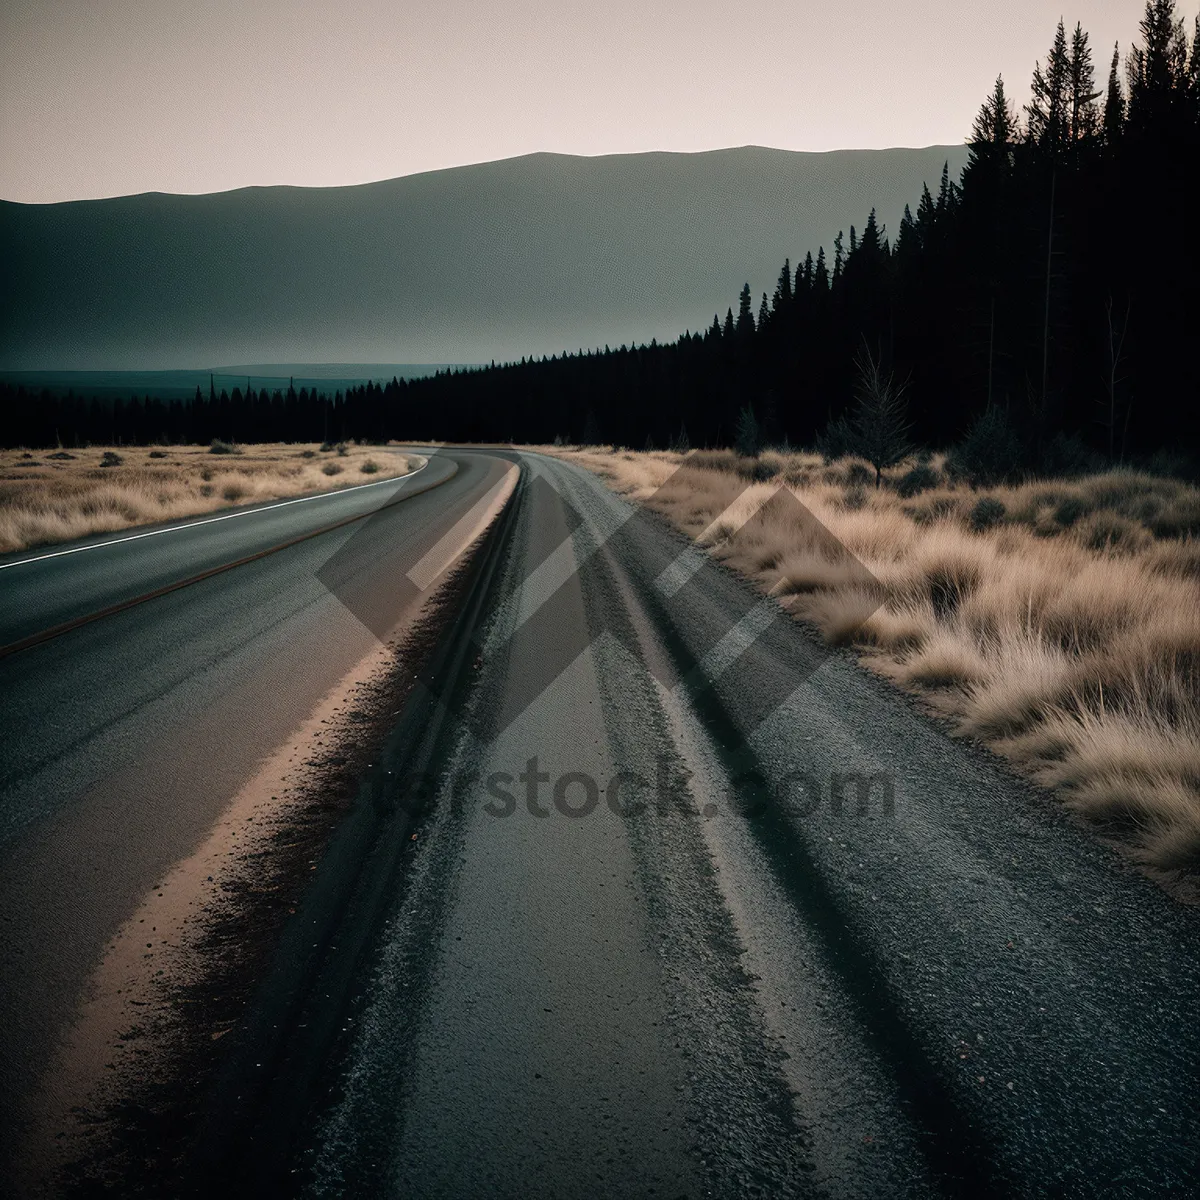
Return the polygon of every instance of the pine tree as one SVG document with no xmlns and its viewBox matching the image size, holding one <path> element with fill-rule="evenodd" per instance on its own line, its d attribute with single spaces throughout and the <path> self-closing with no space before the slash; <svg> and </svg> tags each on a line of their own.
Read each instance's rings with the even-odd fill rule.
<svg viewBox="0 0 1200 1200">
<path fill-rule="evenodd" d="M 793 291 L 790 260 L 786 258 L 777 283 L 774 296 L 774 311 L 778 314 L 786 310 L 793 298 Z"/>
<path fill-rule="evenodd" d="M 723 330 L 723 335 L 726 340 L 730 340 L 734 337 L 735 331 L 734 318 L 730 307 L 727 312 Z"/>
<path fill-rule="evenodd" d="M 855 359 L 858 378 L 855 389 L 855 403 L 845 427 L 850 436 L 850 452 L 859 455 L 876 469 L 876 486 L 880 487 L 882 471 L 902 461 L 912 450 L 907 405 L 907 383 L 897 384 L 891 372 L 886 372 L 864 341 Z"/>
<path fill-rule="evenodd" d="M 757 457 L 761 449 L 761 429 L 752 407 L 748 405 L 741 410 L 737 421 L 735 443 L 735 448 L 738 453 L 746 457 Z"/>
<path fill-rule="evenodd" d="M 936 204 L 936 211 L 939 217 L 945 214 L 952 204 L 952 194 L 947 159 L 944 163 L 939 186 L 939 193 Z"/>
<path fill-rule="evenodd" d="M 931 243 L 936 217 L 936 211 L 933 199 L 927 185 L 923 184 L 922 195 L 918 205 L 915 226 L 919 239 L 923 247 L 928 247 Z"/>
<path fill-rule="evenodd" d="M 759 311 L 758 322 L 758 328 L 761 332 L 766 326 L 770 316 L 770 312 L 767 295 L 763 292 Z"/>
<path fill-rule="evenodd" d="M 755 329 L 752 307 L 752 299 L 749 284 L 745 283 L 741 292 L 739 303 L 739 314 L 737 320 L 736 329 L 739 337 L 746 338 L 753 334 Z"/>
<path fill-rule="evenodd" d="M 1094 136 L 1099 125 L 1095 102 L 1101 94 L 1095 87 L 1094 70 L 1088 36 L 1078 22 L 1072 36 L 1069 69 L 1069 118 L 1068 139 L 1074 144 Z"/>
<path fill-rule="evenodd" d="M 872 206 L 860 245 L 863 256 L 870 260 L 878 258 L 881 252 L 886 239 L 882 237 L 877 224 L 876 210 Z"/>
<path fill-rule="evenodd" d="M 961 204 L 962 190 L 958 183 L 951 181 L 948 187 L 945 210 L 945 215 L 948 220 L 952 221 L 956 218 Z"/>
<path fill-rule="evenodd" d="M 895 249 L 897 259 L 906 264 L 914 260 L 919 253 L 919 240 L 909 205 L 906 203 L 899 228 Z"/>
<path fill-rule="evenodd" d="M 834 284 L 837 284 L 841 277 L 844 267 L 843 234 L 840 230 L 834 239 L 834 247 L 835 253 L 832 280 Z"/>
<path fill-rule="evenodd" d="M 1143 18 L 1139 23 L 1143 44 L 1133 48 L 1127 62 L 1128 86 L 1128 123 L 1135 130 L 1145 134 L 1155 129 L 1161 136 L 1163 120 L 1178 98 L 1185 93 L 1188 70 L 1187 41 L 1182 19 L 1175 17 L 1175 0 L 1148 0 Z"/>
<path fill-rule="evenodd" d="M 820 294 L 824 294 L 828 292 L 830 285 L 829 275 L 826 262 L 824 249 L 822 245 L 819 249 L 813 276 L 815 290 Z"/>
<path fill-rule="evenodd" d="M 1011 157 L 1010 150 L 1018 135 L 1018 123 L 1015 110 L 1006 96 L 1002 76 L 998 76 L 992 93 L 982 105 L 973 125 L 969 142 L 973 159 L 986 159 L 1008 166 Z"/>
<path fill-rule="evenodd" d="M 1069 134 L 1069 115 L 1071 66 L 1064 25 L 1060 19 L 1044 72 L 1040 63 L 1036 63 L 1031 87 L 1032 95 L 1030 104 L 1026 106 L 1029 139 L 1053 160 L 1059 156 Z"/>
<path fill-rule="evenodd" d="M 1119 76 L 1120 53 L 1119 44 L 1115 44 L 1107 89 L 1103 118 L 1103 130 L 1105 144 L 1110 147 L 1115 146 L 1119 140 L 1125 117 L 1125 100 Z"/>
</svg>

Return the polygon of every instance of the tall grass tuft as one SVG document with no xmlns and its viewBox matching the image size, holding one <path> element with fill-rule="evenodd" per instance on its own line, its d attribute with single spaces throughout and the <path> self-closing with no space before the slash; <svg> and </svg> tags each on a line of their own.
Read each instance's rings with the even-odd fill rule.
<svg viewBox="0 0 1200 1200">
<path fill-rule="evenodd" d="M 789 610 L 833 643 L 856 646 L 869 666 L 921 695 L 965 737 L 979 739 L 1159 872 L 1200 871 L 1200 490 L 1180 480 L 1118 469 L 1070 479 L 1039 479 L 976 490 L 953 463 L 907 461 L 884 473 L 882 488 L 862 486 L 874 474 L 860 461 L 762 451 L 775 472 L 770 482 L 748 485 L 753 469 L 730 452 L 636 455 L 560 450 L 662 514 L 735 569 L 785 601 Z M 840 558 L 769 497 L 786 486 L 850 555 Z M 747 507 L 758 515 L 743 526 Z"/>
</svg>

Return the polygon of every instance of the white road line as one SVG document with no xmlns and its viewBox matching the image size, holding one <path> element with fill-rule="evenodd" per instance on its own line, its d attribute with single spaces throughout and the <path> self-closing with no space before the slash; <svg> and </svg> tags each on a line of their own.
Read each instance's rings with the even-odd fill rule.
<svg viewBox="0 0 1200 1200">
<path fill-rule="evenodd" d="M 328 499 L 368 488 L 397 483 L 418 473 L 428 465 L 428 461 L 420 467 L 402 475 L 338 490 L 284 501 L 235 513 L 230 513 L 155 530 L 53 552 L 11 562 L 0 564 L 0 570 L 6 569 L 91 550 L 105 548 L 124 543 L 201 526 L 217 522 L 260 513 L 313 500 Z"/>
</svg>

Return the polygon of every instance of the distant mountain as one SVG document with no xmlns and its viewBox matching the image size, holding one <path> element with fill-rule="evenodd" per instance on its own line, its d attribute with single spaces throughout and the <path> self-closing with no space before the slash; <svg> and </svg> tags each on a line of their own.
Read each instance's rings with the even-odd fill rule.
<svg viewBox="0 0 1200 1200">
<path fill-rule="evenodd" d="M 480 362 L 660 338 L 707 326 L 748 280 L 756 296 L 771 291 L 785 255 L 796 261 L 854 223 L 861 229 L 872 206 L 893 236 L 906 201 L 915 208 L 924 182 L 935 191 L 944 161 L 956 180 L 967 157 L 963 145 L 925 148 L 807 153 L 750 147 L 694 154 L 652 153 L 591 158 L 541 154 L 340 188 L 253 188 L 204 196 L 146 195 L 48 205 L 0 204 L 0 369 L 160 369 L 232 362 Z"/>
</svg>

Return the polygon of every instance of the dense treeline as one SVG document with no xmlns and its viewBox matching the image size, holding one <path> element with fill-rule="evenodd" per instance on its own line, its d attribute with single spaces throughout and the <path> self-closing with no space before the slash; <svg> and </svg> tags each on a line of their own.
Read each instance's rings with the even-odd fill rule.
<svg viewBox="0 0 1200 1200">
<path fill-rule="evenodd" d="M 944 173 L 935 194 L 927 188 L 891 238 L 871 212 L 863 228 L 781 269 L 773 294 L 755 302 L 749 291 L 704 333 L 686 333 L 673 344 L 596 350 L 361 388 L 332 398 L 301 392 L 198 395 L 192 404 L 132 401 L 117 407 L 46 397 L 34 405 L 8 388 L 6 441 L 33 444 L 70 440 L 414 438 L 491 441 L 609 441 L 631 446 L 732 443 L 748 410 L 764 439 L 809 444 L 848 410 L 864 349 L 885 372 L 905 381 L 914 438 L 942 445 L 970 434 L 1009 447 L 1015 464 L 1067 468 L 1089 455 L 1117 461 L 1164 446 L 1189 452 L 1200 443 L 1200 389 L 1194 358 L 1200 308 L 1200 247 L 1194 231 L 1195 175 L 1200 164 L 1200 16 L 1190 39 L 1172 0 L 1149 0 L 1136 44 L 1124 58 L 1114 49 L 1106 84 L 1099 83 L 1087 33 L 1059 25 L 1046 60 L 1035 68 L 1030 104 L 1018 115 L 998 78 L 971 131 L 969 162 L 959 182 Z"/>
<path fill-rule="evenodd" d="M 3 426 L 3 444 L 29 446 L 100 444 L 205 443 L 215 439 L 231 442 L 384 440 L 405 435 L 406 383 L 394 379 L 386 385 L 370 383 L 328 395 L 315 389 L 234 387 L 231 392 L 211 385 L 206 396 L 198 387 L 193 400 L 165 400 L 149 396 L 115 400 L 53 394 L 48 388 L 33 394 L 22 386 L 0 384 L 0 398 L 7 416 Z"/>
<path fill-rule="evenodd" d="M 1151 0 L 1123 69 L 1114 51 L 1106 86 L 1099 86 L 1087 33 L 1058 26 L 1048 58 L 1035 69 L 1030 105 L 1018 116 L 998 79 L 973 125 L 969 164 L 957 184 L 945 172 L 935 193 L 926 190 L 891 240 L 870 213 L 863 229 L 782 269 L 773 293 L 756 302 L 749 292 L 705 333 L 686 335 L 673 345 L 620 349 L 435 378 L 412 386 L 412 416 L 426 435 L 534 440 L 552 437 L 664 445 L 685 433 L 691 444 L 732 443 L 743 408 L 753 406 L 765 437 L 809 444 L 852 403 L 856 356 L 864 344 L 886 369 L 905 379 L 915 438 L 946 445 L 978 423 L 1019 446 L 1026 459 L 1061 468 L 1090 449 L 1114 460 L 1160 447 L 1195 448 L 1200 430 L 1200 388 L 1193 355 L 1200 311 L 1200 255 L 1194 234 L 1195 176 L 1200 170 L 1200 36 L 1189 39 L 1172 0 Z"/>
</svg>

